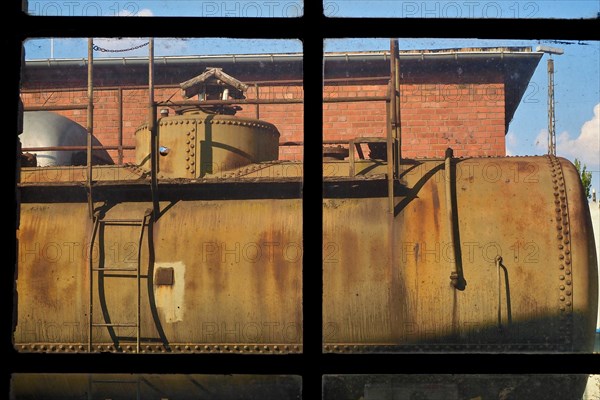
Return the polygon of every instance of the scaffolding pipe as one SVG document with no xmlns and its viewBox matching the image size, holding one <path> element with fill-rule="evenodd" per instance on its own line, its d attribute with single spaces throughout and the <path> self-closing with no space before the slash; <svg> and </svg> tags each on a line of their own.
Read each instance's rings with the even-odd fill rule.
<svg viewBox="0 0 600 400">
<path fill-rule="evenodd" d="M 401 109 L 400 86 L 400 61 L 398 40 L 393 40 L 393 46 L 395 47 L 393 57 L 395 69 L 394 85 L 396 101 L 395 115 L 396 119 L 396 127 L 394 131 L 395 151 L 395 164 L 396 166 L 395 170 L 396 176 L 399 176 L 399 168 L 401 160 Z"/>
<path fill-rule="evenodd" d="M 88 99 L 87 110 L 87 176 L 88 202 L 89 216 L 93 221 L 93 204 L 92 181 L 92 156 L 93 148 L 92 150 L 93 134 L 93 87 L 93 38 L 88 38 L 88 78 L 87 95 Z"/>
<path fill-rule="evenodd" d="M 555 123 L 555 115 L 554 92 L 554 63 L 552 58 L 550 57 L 547 62 L 548 82 L 548 154 L 556 156 L 556 146 Z"/>
<path fill-rule="evenodd" d="M 118 165 L 123 165 L 123 89 L 120 87 L 117 92 L 118 96 L 118 136 Z"/>
<path fill-rule="evenodd" d="M 158 160 L 157 156 L 158 152 L 158 142 L 156 123 L 156 105 L 154 101 L 154 38 L 149 38 L 149 58 L 148 71 L 149 75 L 148 88 L 149 92 L 148 113 L 148 125 L 150 133 L 151 177 L 151 191 L 153 206 L 153 217 L 155 222 L 157 218 L 159 210 L 158 209 L 158 197 L 157 199 L 158 189 L 157 175 L 158 169 Z"/>
<path fill-rule="evenodd" d="M 386 118 L 390 121 L 386 123 L 386 134 L 387 164 L 388 198 L 388 211 L 393 217 L 394 211 L 394 173 L 395 167 L 393 145 L 393 131 L 395 130 L 396 122 L 396 117 L 395 113 L 396 107 L 395 82 L 395 66 L 394 57 L 390 57 L 390 82 L 388 86 L 388 97 L 391 101 L 386 104 Z M 393 54 L 398 51 L 395 45 L 396 40 L 390 40 L 390 52 Z"/>
</svg>

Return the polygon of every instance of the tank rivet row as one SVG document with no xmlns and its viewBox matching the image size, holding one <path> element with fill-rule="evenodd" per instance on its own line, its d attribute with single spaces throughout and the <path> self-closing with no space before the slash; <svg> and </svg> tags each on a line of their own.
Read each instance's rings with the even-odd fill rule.
<svg viewBox="0 0 600 400">
<path fill-rule="evenodd" d="M 296 353 L 300 351 L 299 345 L 264 345 L 258 346 L 221 344 L 200 346 L 198 345 L 192 346 L 188 344 L 178 344 L 171 348 L 160 345 L 146 345 L 142 346 L 142 353 L 190 352 L 211 353 L 250 353 L 254 352 L 261 353 Z M 37 344 L 19 345 L 19 350 L 23 352 L 54 352 L 58 353 L 69 352 L 86 352 L 87 348 L 83 345 L 76 345 L 65 343 L 60 344 Z M 92 353 L 104 352 L 135 353 L 135 349 L 132 345 L 122 346 L 107 344 L 93 346 Z M 329 346 L 325 346 L 325 350 L 332 350 L 339 352 L 361 351 L 363 349 L 359 346 L 341 345 L 336 345 L 332 348 Z M 372 347 L 376 350 L 380 347 Z"/>
<path fill-rule="evenodd" d="M 549 163 L 552 169 L 552 178 L 557 178 L 552 180 L 554 192 L 554 202 L 557 206 L 555 209 L 556 214 L 557 228 L 559 235 L 557 234 L 559 255 L 558 256 L 561 263 L 559 268 L 564 271 L 564 275 L 559 276 L 560 281 L 565 281 L 565 276 L 571 276 L 570 266 L 571 262 L 570 255 L 569 224 L 567 202 L 564 178 L 560 161 L 554 156 L 548 156 Z M 565 285 L 561 284 L 559 287 L 560 291 L 559 299 L 562 304 L 560 305 L 561 315 L 561 333 L 562 339 L 565 345 L 570 345 L 571 341 L 571 328 L 570 319 L 572 315 L 572 305 L 571 298 L 572 292 L 570 289 L 565 291 Z M 571 280 L 567 279 L 565 283 L 567 286 L 571 286 Z"/>
</svg>

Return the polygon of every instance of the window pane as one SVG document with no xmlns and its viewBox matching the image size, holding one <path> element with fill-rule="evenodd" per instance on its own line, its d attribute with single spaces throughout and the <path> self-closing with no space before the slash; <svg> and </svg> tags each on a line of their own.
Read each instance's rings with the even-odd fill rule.
<svg viewBox="0 0 600 400">
<path fill-rule="evenodd" d="M 597 265 L 591 237 L 594 228 L 587 209 L 597 213 L 597 202 L 588 202 L 588 193 L 579 185 L 578 161 L 587 168 L 591 187 L 600 187 L 600 162 L 598 42 L 441 40 L 435 39 L 401 40 L 396 79 L 391 78 L 389 40 L 356 39 L 326 41 L 323 121 L 324 201 L 323 210 L 324 352 L 592 352 L 597 318 Z M 549 115 L 553 115 L 554 135 L 549 135 Z M 550 137 L 557 155 L 548 156 Z M 552 96 L 548 89 L 550 77 L 554 83 Z M 583 291 L 574 299 L 575 286 Z M 554 114 L 547 109 L 553 103 Z"/>
<path fill-rule="evenodd" d="M 19 181 L 18 278 L 18 319 L 14 337 L 16 349 L 25 352 L 107 352 L 284 354 L 302 352 L 302 192 L 303 116 L 302 49 L 299 41 L 208 39 L 156 39 L 152 87 L 149 91 L 149 39 L 93 39 L 95 45 L 105 49 L 141 48 L 112 57 L 101 57 L 106 53 L 94 49 L 92 85 L 88 86 L 87 38 L 55 39 L 53 51 L 49 39 L 29 40 L 20 91 L 24 109 Z M 92 133 L 93 150 L 88 158 L 88 132 Z"/>
</svg>

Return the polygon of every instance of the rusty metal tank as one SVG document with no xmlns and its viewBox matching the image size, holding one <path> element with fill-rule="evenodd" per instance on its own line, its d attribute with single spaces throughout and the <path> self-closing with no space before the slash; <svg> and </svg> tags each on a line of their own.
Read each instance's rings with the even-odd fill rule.
<svg viewBox="0 0 600 400">
<path fill-rule="evenodd" d="M 232 115 L 212 113 L 199 109 L 189 109 L 178 115 L 161 118 L 158 123 L 158 144 L 161 149 L 158 165 L 159 176 L 166 178 L 195 178 L 231 170 L 255 163 L 278 160 L 278 143 L 280 134 L 275 126 L 264 121 Z M 142 125 L 136 132 L 136 163 L 143 168 L 149 169 L 150 157 L 150 132 L 147 125 Z"/>
<path fill-rule="evenodd" d="M 446 190 L 444 160 L 404 160 L 395 187 L 392 214 L 388 209 L 386 167 L 368 160 L 357 161 L 353 169 L 346 161 L 330 162 L 324 164 L 323 237 L 323 330 L 324 352 L 592 352 L 597 308 L 597 265 L 588 206 L 576 169 L 566 158 L 534 157 L 453 159 L 450 195 Z M 466 286 L 455 288 L 451 277 L 455 263 Z M 447 200 L 451 201 L 454 217 L 449 224 Z"/>
<path fill-rule="evenodd" d="M 93 220 L 88 209 L 85 167 L 21 168 L 17 262 L 15 348 L 21 352 L 74 353 L 81 352 L 278 354 L 302 352 L 302 233 L 301 164 L 270 161 L 231 170 L 227 179 L 217 176 L 195 179 L 160 179 L 155 198 L 146 170 L 136 165 L 93 167 Z M 179 156 L 177 145 L 167 143 L 175 149 L 168 155 Z M 185 125 L 186 118 L 176 119 Z"/>
</svg>

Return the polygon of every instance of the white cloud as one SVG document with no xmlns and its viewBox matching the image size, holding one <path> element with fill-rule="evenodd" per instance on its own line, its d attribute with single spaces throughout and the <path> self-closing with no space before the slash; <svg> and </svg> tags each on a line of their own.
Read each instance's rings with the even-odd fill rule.
<svg viewBox="0 0 600 400">
<path fill-rule="evenodd" d="M 147 8 L 145 8 L 140 10 L 134 11 L 126 9 L 119 11 L 118 16 L 128 16 L 126 17 L 135 16 L 154 16 L 153 11 Z"/>
<path fill-rule="evenodd" d="M 570 134 L 566 131 L 557 136 L 557 155 L 572 159 L 577 158 L 584 164 L 593 169 L 597 170 L 600 165 L 600 103 L 593 108 L 594 114 L 592 118 L 584 123 L 581 128 L 579 136 L 575 138 L 571 138 Z"/>
<path fill-rule="evenodd" d="M 541 129 L 539 133 L 536 137 L 534 145 L 537 150 L 542 152 L 543 154 L 547 154 L 548 146 L 548 130 L 546 129 Z"/>
<path fill-rule="evenodd" d="M 506 136 L 505 138 L 506 142 L 506 155 L 508 156 L 512 156 L 516 154 L 517 152 L 516 148 L 518 144 L 518 140 L 517 136 L 514 132 L 510 131 L 509 131 Z"/>
</svg>

